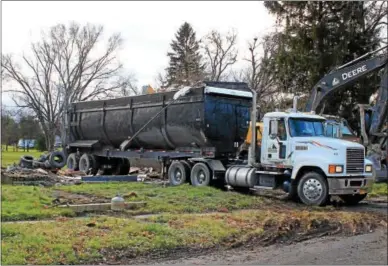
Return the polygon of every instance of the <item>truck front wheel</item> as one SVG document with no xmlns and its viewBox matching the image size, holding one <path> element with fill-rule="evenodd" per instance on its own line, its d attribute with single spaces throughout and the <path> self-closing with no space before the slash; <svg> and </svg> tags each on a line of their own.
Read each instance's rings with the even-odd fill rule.
<svg viewBox="0 0 388 266">
<path fill-rule="evenodd" d="M 210 170 L 206 164 L 202 163 L 196 163 L 193 167 L 191 171 L 191 182 L 193 186 L 207 186 L 210 184 L 211 178 L 211 174 Z"/>
<path fill-rule="evenodd" d="M 344 204 L 351 205 L 356 205 L 361 201 L 368 195 L 366 194 L 358 194 L 354 195 L 339 195 L 339 197 L 346 203 Z"/>
<path fill-rule="evenodd" d="M 322 206 L 326 204 L 328 200 L 329 196 L 328 191 L 328 185 L 326 179 L 320 174 L 316 172 L 309 172 L 304 174 L 300 180 L 297 187 L 298 195 L 300 199 L 304 204 L 309 205 Z"/>
</svg>

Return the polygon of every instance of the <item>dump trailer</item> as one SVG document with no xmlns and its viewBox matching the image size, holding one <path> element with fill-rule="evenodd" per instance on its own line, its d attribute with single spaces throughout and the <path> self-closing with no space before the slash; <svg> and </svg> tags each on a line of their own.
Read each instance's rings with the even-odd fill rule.
<svg viewBox="0 0 388 266">
<path fill-rule="evenodd" d="M 246 83 L 220 82 L 205 82 L 205 83 L 175 91 L 106 100 L 73 103 L 68 113 L 70 124 L 70 141 L 66 147 L 68 156 L 67 160 L 68 168 L 94 173 L 100 170 L 108 174 L 128 174 L 130 158 L 152 158 L 159 161 L 171 185 L 180 185 L 188 181 L 194 186 L 207 186 L 213 183 L 221 183 L 238 190 L 282 189 L 292 199 L 300 198 L 307 205 L 325 205 L 332 195 L 337 195 L 349 203 L 358 203 L 366 196 L 373 182 L 371 162 L 364 158 L 365 148 L 360 144 L 338 139 L 325 137 L 323 133 L 325 118 L 312 113 L 301 113 L 296 110 L 296 101 L 293 109 L 283 112 L 273 112 L 265 114 L 262 121 L 257 121 L 256 92 L 250 89 Z"/>
</svg>

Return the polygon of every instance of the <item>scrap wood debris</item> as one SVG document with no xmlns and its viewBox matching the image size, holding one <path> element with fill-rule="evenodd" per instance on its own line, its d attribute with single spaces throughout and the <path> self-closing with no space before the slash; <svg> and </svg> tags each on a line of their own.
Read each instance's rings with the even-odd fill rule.
<svg viewBox="0 0 388 266">
<path fill-rule="evenodd" d="M 70 173 L 61 171 L 56 174 L 52 173 L 51 171 L 47 171 L 40 168 L 34 169 L 23 168 L 16 166 L 12 166 L 1 170 L 1 182 L 7 184 L 16 184 L 52 186 L 57 185 L 66 185 L 77 184 L 81 183 L 81 173 Z"/>
<path fill-rule="evenodd" d="M 64 170 L 62 169 L 55 172 L 47 169 L 37 168 L 32 169 L 30 168 L 24 168 L 20 166 L 13 165 L 6 168 L 1 168 L 1 183 L 8 184 L 13 184 L 51 186 L 69 185 L 80 184 L 83 182 L 82 177 L 89 177 L 85 172 L 79 171 Z M 160 173 L 153 170 L 153 168 L 145 168 L 131 167 L 129 174 L 133 174 L 137 175 L 141 182 L 148 183 L 154 183 L 155 181 L 160 179 Z"/>
</svg>

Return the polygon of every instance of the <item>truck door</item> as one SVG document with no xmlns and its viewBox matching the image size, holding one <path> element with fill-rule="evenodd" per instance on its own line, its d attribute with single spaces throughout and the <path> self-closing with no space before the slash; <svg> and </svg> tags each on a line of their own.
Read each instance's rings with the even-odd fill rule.
<svg viewBox="0 0 388 266">
<path fill-rule="evenodd" d="M 266 158 L 268 162 L 274 162 L 285 161 L 288 151 L 287 145 L 288 143 L 288 134 L 286 125 L 284 117 L 280 119 L 272 119 L 270 120 L 269 129 L 269 137 L 267 147 L 267 158 Z M 275 135 L 271 135 L 272 129 L 275 125 L 276 123 L 277 125 L 277 130 Z"/>
</svg>

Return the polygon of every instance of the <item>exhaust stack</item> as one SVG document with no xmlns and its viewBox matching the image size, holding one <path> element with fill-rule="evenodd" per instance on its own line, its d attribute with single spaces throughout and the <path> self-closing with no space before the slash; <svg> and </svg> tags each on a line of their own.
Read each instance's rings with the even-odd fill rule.
<svg viewBox="0 0 388 266">
<path fill-rule="evenodd" d="M 293 112 L 297 112 L 297 104 L 299 96 L 294 96 L 293 101 L 293 106 L 292 110 Z"/>
</svg>

